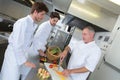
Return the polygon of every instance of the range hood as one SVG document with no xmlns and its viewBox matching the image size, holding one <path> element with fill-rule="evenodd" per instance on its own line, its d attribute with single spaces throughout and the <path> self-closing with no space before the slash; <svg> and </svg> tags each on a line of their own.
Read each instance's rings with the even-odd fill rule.
<svg viewBox="0 0 120 80">
<path fill-rule="evenodd" d="M 118 15 L 107 10 L 93 3 L 89 2 L 89 0 L 85 0 L 87 1 L 83 4 L 78 2 L 78 0 L 33 0 L 31 1 L 35 1 L 37 2 L 42 1 L 46 3 L 48 7 L 50 12 L 52 11 L 56 11 L 62 14 L 67 14 L 67 13 L 72 15 L 76 17 L 91 23 L 104 29 L 109 31 L 113 31 L 112 30 L 116 21 L 118 17 Z M 30 13 L 30 7 L 29 7 L 25 5 L 23 5 L 15 1 L 21 1 L 19 0 L 1 0 L 0 3 L 0 11 L 7 14 L 8 15 L 13 17 L 17 19 L 27 15 Z M 4 9 L 2 8 L 3 6 L 4 8 Z"/>
<path fill-rule="evenodd" d="M 97 32 L 107 32 L 109 31 L 96 25 L 84 20 L 74 16 L 70 14 L 67 14 L 64 19 L 63 22 L 65 24 L 71 27 L 74 27 L 75 26 L 82 30 L 85 26 L 92 26 L 95 30 Z"/>
<path fill-rule="evenodd" d="M 96 26 L 97 28 L 98 26 L 98 31 L 103 31 L 101 30 L 106 31 L 112 31 L 113 28 L 118 17 L 118 15 L 110 11 L 95 4 L 91 2 L 89 1 L 91 0 L 85 0 L 85 2 L 83 3 L 81 3 L 77 0 L 43 0 L 49 2 L 53 3 L 50 5 L 53 5 L 53 12 L 54 10 L 63 11 L 61 12 L 60 13 L 64 12 L 63 13 L 72 15 L 76 17 L 76 19 L 78 18 L 82 20 L 90 23 Z"/>
<path fill-rule="evenodd" d="M 68 13 L 77 17 L 81 19 L 91 23 L 104 29 L 109 31 L 113 31 L 112 30 L 118 17 L 118 15 L 109 11 L 108 10 L 101 7 L 95 4 L 90 2 L 87 0 L 85 0 L 85 3 L 81 3 L 77 0 L 72 0 L 72 1 L 67 13 Z"/>
<path fill-rule="evenodd" d="M 54 7 L 52 8 L 57 9 L 64 12 L 65 13 L 67 13 L 68 10 L 72 0 L 52 0 L 54 5 Z"/>
<path fill-rule="evenodd" d="M 70 14 L 80 19 L 88 22 L 99 27 L 100 29 L 99 28 L 100 32 L 103 28 L 103 31 L 112 31 L 113 28 L 118 17 L 118 14 L 116 14 L 110 11 L 95 4 L 90 1 L 92 0 L 85 0 L 85 2 L 83 3 L 81 3 L 77 0 L 43 0 L 51 3 L 53 3 L 50 5 L 53 5 L 53 12 L 54 10 L 63 11 L 59 13 L 63 13 L 62 12 L 66 14 Z"/>
<path fill-rule="evenodd" d="M 69 7 L 72 0 L 13 0 L 19 3 L 28 7 L 31 7 L 34 2 L 44 2 L 48 7 L 51 13 L 52 10 L 53 11 L 57 11 L 62 14 L 66 13 L 67 12 Z"/>
</svg>

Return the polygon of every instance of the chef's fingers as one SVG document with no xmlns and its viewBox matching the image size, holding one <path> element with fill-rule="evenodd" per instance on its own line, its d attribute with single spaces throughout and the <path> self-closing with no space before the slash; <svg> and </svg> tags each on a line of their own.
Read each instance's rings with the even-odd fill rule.
<svg viewBox="0 0 120 80">
<path fill-rule="evenodd" d="M 31 62 L 31 67 L 34 68 L 36 68 L 36 65 L 32 63 Z"/>
<path fill-rule="evenodd" d="M 66 56 L 62 55 L 60 57 L 60 62 L 64 62 L 63 61 L 65 57 Z"/>
<path fill-rule="evenodd" d="M 44 52 L 43 56 L 46 57 L 47 56 Z"/>
<path fill-rule="evenodd" d="M 63 60 L 63 56 L 60 57 L 60 62 L 64 61 Z"/>
<path fill-rule="evenodd" d="M 36 65 L 35 64 L 28 61 L 24 63 L 25 65 L 25 66 L 33 68 L 36 68 Z"/>
<path fill-rule="evenodd" d="M 65 69 L 62 73 L 63 75 L 67 77 L 68 75 L 68 71 Z"/>
</svg>

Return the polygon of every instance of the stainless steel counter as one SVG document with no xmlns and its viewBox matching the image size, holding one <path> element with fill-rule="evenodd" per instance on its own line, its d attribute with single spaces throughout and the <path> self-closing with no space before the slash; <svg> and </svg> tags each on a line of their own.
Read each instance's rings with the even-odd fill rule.
<svg viewBox="0 0 120 80">
<path fill-rule="evenodd" d="M 39 69 L 32 69 L 29 73 L 26 79 L 27 80 L 39 80 L 39 78 L 37 76 L 37 70 Z"/>
<path fill-rule="evenodd" d="M 63 75 L 60 75 L 55 72 L 55 70 L 53 70 L 53 69 L 49 68 L 50 63 L 40 64 L 40 67 L 39 68 L 41 67 L 41 68 L 44 68 L 44 69 L 48 70 L 49 73 L 50 73 L 51 77 L 48 79 L 47 80 L 62 80 L 63 79 L 63 80 L 72 80 L 71 77 L 64 77 Z M 37 70 L 38 70 L 38 68 L 34 69 L 31 70 L 29 73 L 26 79 L 26 80 L 42 80 L 38 78 L 38 76 L 37 76 Z M 63 71 L 63 68 L 61 66 L 59 71 Z M 46 79 L 45 80 L 46 80 Z"/>
<path fill-rule="evenodd" d="M 40 80 L 37 75 L 38 68 L 44 68 L 45 70 L 45 68 L 44 64 L 40 63 L 40 66 L 37 68 L 31 70 L 27 76 L 26 80 Z M 50 77 L 48 80 L 52 80 Z"/>
</svg>

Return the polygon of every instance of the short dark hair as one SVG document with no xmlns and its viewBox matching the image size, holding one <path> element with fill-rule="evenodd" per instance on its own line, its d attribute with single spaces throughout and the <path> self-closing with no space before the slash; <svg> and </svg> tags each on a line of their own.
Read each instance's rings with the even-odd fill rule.
<svg viewBox="0 0 120 80">
<path fill-rule="evenodd" d="M 59 13 L 55 12 L 51 12 L 50 17 L 51 18 L 58 18 L 60 21 L 60 17 Z"/>
<path fill-rule="evenodd" d="M 32 6 L 31 13 L 32 13 L 36 10 L 38 13 L 44 11 L 47 13 L 49 11 L 46 5 L 42 2 L 35 2 Z"/>
</svg>

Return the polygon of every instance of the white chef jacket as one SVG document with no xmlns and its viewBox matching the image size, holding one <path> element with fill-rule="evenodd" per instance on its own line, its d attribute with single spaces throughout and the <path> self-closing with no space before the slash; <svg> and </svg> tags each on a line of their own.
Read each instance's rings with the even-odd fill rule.
<svg viewBox="0 0 120 80">
<path fill-rule="evenodd" d="M 6 50 L 3 64 L 2 68 L 1 73 L 2 80 L 19 80 L 20 73 L 20 69 L 23 63 L 25 63 L 27 60 L 25 52 L 26 54 L 26 52 L 30 47 L 33 40 L 33 36 L 35 31 L 37 27 L 37 24 L 35 23 L 34 22 L 30 15 L 29 15 L 25 17 L 20 19 L 17 21 L 15 23 L 13 27 L 13 31 L 10 36 L 8 41 L 9 43 L 9 44 Z"/>
<path fill-rule="evenodd" d="M 31 49 L 27 51 L 31 54 L 34 54 L 32 56 L 38 55 L 38 53 L 39 55 L 38 50 L 42 49 L 40 50 L 45 51 L 46 49 L 45 45 L 47 44 L 47 40 L 53 27 L 50 23 L 50 21 L 45 21 L 47 22 L 42 23 L 38 28 L 35 34 L 33 42 L 31 46 Z"/>
<path fill-rule="evenodd" d="M 73 42 L 71 41 L 69 45 L 69 46 L 71 50 L 71 55 L 68 65 L 68 69 L 72 69 L 86 67 L 90 72 L 81 73 L 75 73 L 70 75 L 70 76 L 72 79 L 73 80 L 86 80 L 87 76 L 88 78 L 89 73 L 94 71 L 95 68 L 98 62 L 101 55 L 101 53 L 100 49 L 95 43 L 95 41 L 93 41 L 89 43 L 86 44 L 82 41 L 77 42 Z"/>
<path fill-rule="evenodd" d="M 26 51 L 26 56 L 28 60 L 29 61 L 33 63 L 38 67 L 39 67 L 39 54 L 38 50 L 40 50 L 40 49 L 44 51 L 45 51 L 46 47 L 45 46 L 47 43 L 47 39 L 52 29 L 52 24 L 51 26 L 50 21 L 45 21 L 47 22 L 42 23 L 38 28 L 34 36 L 34 38 L 30 48 Z M 26 73 L 27 75 L 32 68 L 29 68 L 25 66 L 24 67 L 23 65 L 21 70 L 23 75 L 25 75 L 25 78 L 27 76 Z"/>
</svg>

